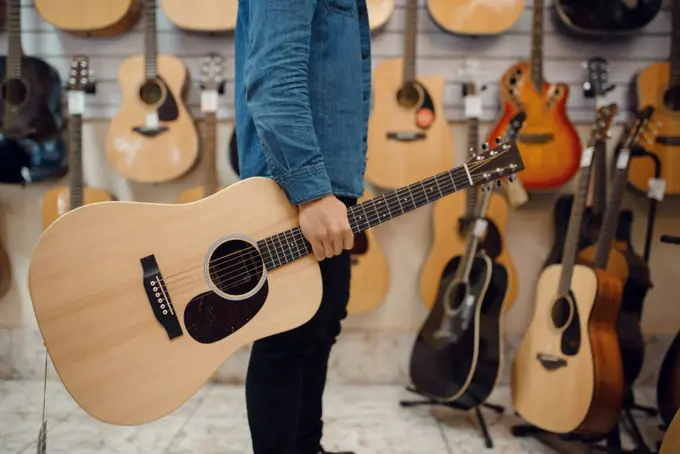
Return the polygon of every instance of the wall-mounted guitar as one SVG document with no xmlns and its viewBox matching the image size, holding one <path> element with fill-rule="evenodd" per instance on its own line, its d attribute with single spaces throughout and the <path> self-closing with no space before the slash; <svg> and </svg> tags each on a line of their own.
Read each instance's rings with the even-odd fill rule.
<svg viewBox="0 0 680 454">
<path fill-rule="evenodd" d="M 423 304 L 429 309 L 435 306 L 441 281 L 453 262 L 459 260 L 467 246 L 469 226 L 475 223 L 478 198 L 478 192 L 475 187 L 439 201 L 433 207 L 434 241 L 430 253 L 423 266 L 420 278 L 420 294 Z M 504 197 L 498 194 L 492 194 L 485 216 L 487 223 L 484 236 L 480 240 L 480 246 L 491 259 L 499 262 L 508 274 L 507 309 L 513 304 L 517 294 L 517 280 L 515 268 L 504 240 L 508 219 L 508 205 Z M 474 83 L 468 82 L 463 86 L 468 126 L 468 143 L 472 157 L 476 154 L 479 141 L 479 119 L 482 113 L 481 98 Z M 506 132 L 505 140 L 513 140 L 521 127 L 523 116 L 520 112 Z"/>
<path fill-rule="evenodd" d="M 43 233 L 34 250 L 29 269 L 29 287 L 38 325 L 59 377 L 78 404 L 93 417 L 111 424 L 138 425 L 163 417 L 191 398 L 234 351 L 260 338 L 292 329 L 308 321 L 317 312 L 323 291 L 319 265 L 299 228 L 297 209 L 289 203 L 284 191 L 270 178 L 256 177 L 241 180 L 209 197 L 189 204 L 165 204 L 116 201 L 87 205 L 67 213 Z M 417 209 L 459 190 L 504 178 L 524 168 L 516 143 L 510 142 L 498 146 L 457 167 L 348 208 L 348 218 L 355 234 Z"/>
<path fill-rule="evenodd" d="M 651 64 L 632 78 L 631 85 L 631 110 L 635 113 L 643 107 L 650 106 L 655 107 L 655 120 L 660 124 L 658 135 L 653 143 L 645 147 L 646 151 L 657 156 L 661 165 L 661 179 L 665 180 L 665 193 L 671 195 L 680 194 L 680 125 L 680 1 L 671 1 L 672 16 L 671 51 L 668 61 Z M 647 193 L 649 189 L 649 180 L 655 177 L 656 166 L 652 159 L 635 158 L 630 162 L 629 183 L 634 189 Z"/>
<path fill-rule="evenodd" d="M 225 81 L 224 76 L 224 62 L 222 57 L 216 54 L 210 54 L 203 58 L 201 71 L 202 77 L 202 91 L 201 108 L 204 113 L 203 128 L 203 138 L 202 163 L 204 167 L 204 182 L 202 187 L 195 187 L 184 190 L 178 198 L 177 203 L 187 203 L 196 201 L 209 196 L 225 187 L 219 185 L 216 164 L 216 146 L 217 124 L 216 112 L 218 105 L 219 96 L 224 94 Z"/>
<path fill-rule="evenodd" d="M 236 24 L 238 5 L 238 0 L 160 0 L 160 6 L 170 21 L 176 26 L 181 29 L 200 32 L 224 32 L 233 30 Z"/>
<path fill-rule="evenodd" d="M 606 435 L 619 420 L 623 401 L 623 369 L 616 331 L 616 327 L 621 301 L 622 285 L 619 279 L 601 270 L 576 264 L 577 244 L 590 177 L 595 141 L 605 137 L 617 111 L 616 104 L 600 108 L 587 147 L 583 152 L 577 191 L 570 218 L 562 264 L 550 266 L 543 271 L 538 280 L 533 318 L 519 347 L 513 365 L 511 387 L 514 406 L 521 417 L 538 428 L 555 433 L 571 433 L 597 436 Z"/>
<path fill-rule="evenodd" d="M 526 117 L 523 128 L 518 137 L 518 144 L 527 168 L 522 175 L 522 181 L 527 191 L 552 190 L 559 188 L 571 180 L 578 170 L 581 151 L 580 139 L 567 114 L 566 107 L 569 95 L 569 86 L 563 83 L 549 85 L 543 78 L 543 22 L 544 0 L 534 0 L 533 5 L 532 47 L 530 62 L 520 62 L 510 67 L 502 77 L 500 85 L 501 102 L 503 107 L 500 119 L 489 134 L 490 138 L 502 136 L 507 127 L 508 122 L 520 111 L 525 111 Z"/>
<path fill-rule="evenodd" d="M 395 0 L 366 0 L 369 19 L 369 26 L 372 31 L 383 28 L 393 13 L 395 5 Z"/>
<path fill-rule="evenodd" d="M 41 59 L 24 55 L 21 37 L 21 0 L 7 0 L 8 53 L 7 58 L 0 61 L 0 72 L 5 74 L 1 92 L 0 119 L 0 183 L 23 184 L 62 177 L 68 171 L 64 139 L 62 135 L 63 121 L 61 101 L 61 81 L 57 71 Z"/>
<path fill-rule="evenodd" d="M 123 33 L 131 27 L 138 21 L 141 11 L 141 0 L 110 0 L 94 2 L 90 0 L 35 0 L 35 8 L 43 19 L 59 29 L 70 33 L 95 36 L 111 36 Z"/>
<path fill-rule="evenodd" d="M 96 91 L 96 84 L 93 73 L 89 65 L 89 58 L 85 56 L 75 56 L 72 61 L 67 85 L 69 117 L 68 127 L 69 131 L 69 168 L 70 182 L 69 186 L 56 186 L 46 192 L 42 200 L 42 218 L 44 230 L 58 218 L 70 210 L 77 208 L 83 205 L 114 200 L 108 192 L 97 188 L 85 187 L 83 180 L 82 151 L 82 122 L 85 106 L 85 95 L 93 95 Z"/>
<path fill-rule="evenodd" d="M 110 123 L 106 141 L 107 158 L 116 171 L 130 180 L 146 183 L 158 183 L 173 180 L 187 172 L 195 164 L 198 153 L 198 137 L 195 125 L 183 101 L 189 74 L 183 62 L 173 55 L 157 55 L 156 16 L 156 0 L 144 0 L 145 34 L 145 55 L 126 58 L 119 67 L 118 78 L 123 95 L 122 105 Z"/>
<path fill-rule="evenodd" d="M 454 161 L 454 145 L 449 126 L 442 107 L 445 84 L 443 76 L 416 77 L 416 43 L 418 12 L 418 0 L 406 0 L 406 25 L 404 59 L 382 60 L 374 70 L 374 105 L 369 120 L 367 148 L 368 159 L 365 178 L 376 186 L 382 188 L 395 188 L 449 168 Z"/>
<path fill-rule="evenodd" d="M 438 25 L 442 30 L 453 34 L 478 36 L 499 34 L 505 32 L 514 25 L 525 10 L 525 0 L 428 0 L 427 9 L 434 23 Z"/>
</svg>

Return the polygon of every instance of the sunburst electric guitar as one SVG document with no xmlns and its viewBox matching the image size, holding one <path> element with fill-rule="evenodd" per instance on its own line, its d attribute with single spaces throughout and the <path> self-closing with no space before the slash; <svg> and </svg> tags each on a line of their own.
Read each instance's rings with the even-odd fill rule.
<svg viewBox="0 0 680 454">
<path fill-rule="evenodd" d="M 125 425 L 142 424 L 163 417 L 186 402 L 236 350 L 256 340 L 301 326 L 317 312 L 323 292 L 319 265 L 298 226 L 298 212 L 272 178 L 256 177 L 241 180 L 217 193 L 189 204 L 160 204 L 118 201 L 87 205 L 66 214 L 45 231 L 35 246 L 29 268 L 29 287 L 38 325 L 59 377 L 78 404 L 92 416 L 107 423 Z M 348 219 L 355 234 L 421 207 L 453 192 L 506 177 L 524 168 L 515 142 L 501 144 L 462 165 L 348 208 Z"/>
<path fill-rule="evenodd" d="M 621 301 L 622 285 L 619 279 L 600 270 L 576 264 L 577 244 L 590 177 L 594 143 L 605 136 L 617 110 L 615 104 L 600 109 L 587 147 L 582 155 L 580 176 L 570 219 L 562 263 L 548 267 L 540 275 L 537 286 L 534 315 L 517 352 L 512 371 L 511 388 L 514 405 L 520 416 L 536 427 L 554 433 L 574 433 L 599 436 L 607 433 L 619 420 L 623 397 L 623 372 L 616 328 Z"/>
<path fill-rule="evenodd" d="M 569 86 L 563 83 L 549 84 L 543 79 L 543 22 L 544 0 L 534 0 L 533 5 L 532 50 L 530 62 L 521 62 L 512 66 L 503 74 L 499 88 L 502 107 L 500 119 L 490 133 L 489 138 L 502 136 L 511 118 L 520 110 L 525 111 L 526 117 L 522 131 L 518 137 L 518 144 L 527 168 L 521 177 L 527 192 L 556 190 L 569 182 L 578 171 L 581 152 L 581 142 L 576 130 L 568 117 L 566 108 L 569 95 Z"/>
<path fill-rule="evenodd" d="M 145 55 L 128 58 L 121 63 L 117 77 L 124 96 L 119 110 L 110 123 L 106 141 L 107 158 L 116 171 L 130 180 L 143 183 L 160 183 L 175 179 L 187 172 L 195 164 L 198 154 L 198 137 L 195 125 L 183 101 L 184 90 L 188 85 L 188 71 L 180 59 L 171 55 L 158 55 L 156 47 L 156 0 L 144 0 L 145 34 Z"/>
</svg>

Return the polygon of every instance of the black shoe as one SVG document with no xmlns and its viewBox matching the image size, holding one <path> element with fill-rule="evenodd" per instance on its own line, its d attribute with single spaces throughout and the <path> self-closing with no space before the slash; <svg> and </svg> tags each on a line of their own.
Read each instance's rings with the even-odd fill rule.
<svg viewBox="0 0 680 454">
<path fill-rule="evenodd" d="M 319 450 L 318 454 L 356 454 L 353 452 L 347 451 L 335 452 L 331 452 L 325 451 L 323 447 L 320 447 Z"/>
</svg>

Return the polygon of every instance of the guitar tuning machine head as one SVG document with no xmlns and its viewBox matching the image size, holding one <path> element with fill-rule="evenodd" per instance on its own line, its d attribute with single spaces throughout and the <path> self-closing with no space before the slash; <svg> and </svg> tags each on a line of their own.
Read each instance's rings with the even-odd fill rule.
<svg viewBox="0 0 680 454">
<path fill-rule="evenodd" d="M 500 145 L 501 141 L 501 137 L 496 137 L 495 140 L 496 144 L 499 145 Z"/>
<path fill-rule="evenodd" d="M 475 158 L 477 155 L 475 148 L 471 147 L 469 150 L 470 156 L 473 158 Z"/>
<path fill-rule="evenodd" d="M 481 145 L 482 150 L 486 152 L 487 150 L 488 152 L 489 147 L 488 142 L 487 144 L 486 142 Z"/>
<path fill-rule="evenodd" d="M 496 180 L 495 185 L 496 187 L 500 188 L 502 184 L 501 180 Z"/>
</svg>

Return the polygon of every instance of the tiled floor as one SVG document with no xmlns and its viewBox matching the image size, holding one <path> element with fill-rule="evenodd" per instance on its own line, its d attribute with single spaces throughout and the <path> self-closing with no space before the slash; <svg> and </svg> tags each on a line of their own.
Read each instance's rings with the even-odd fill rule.
<svg viewBox="0 0 680 454">
<path fill-rule="evenodd" d="M 327 449 L 341 449 L 355 450 L 357 454 L 543 454 L 588 452 L 577 446 L 544 442 L 531 438 L 513 438 L 509 430 L 517 420 L 511 416 L 500 417 L 491 411 L 485 411 L 495 445 L 494 449 L 485 449 L 473 419 L 468 415 L 444 409 L 402 408 L 398 405 L 400 399 L 409 398 L 409 394 L 400 388 L 388 386 L 328 386 L 325 402 L 325 430 L 324 443 Z M 140 427 L 123 427 L 107 425 L 94 420 L 77 406 L 59 382 L 49 382 L 47 402 L 48 426 L 47 454 L 252 454 L 247 426 L 243 387 L 208 385 L 181 408 L 161 420 Z M 42 412 L 42 381 L 5 381 L 0 383 L 0 454 L 34 453 Z M 659 436 L 655 419 L 640 416 L 638 420 L 642 426 L 649 444 L 655 446 Z M 510 396 L 506 387 L 497 390 L 491 401 L 508 405 Z M 637 394 L 640 403 L 650 402 L 650 393 L 642 392 Z"/>
</svg>

